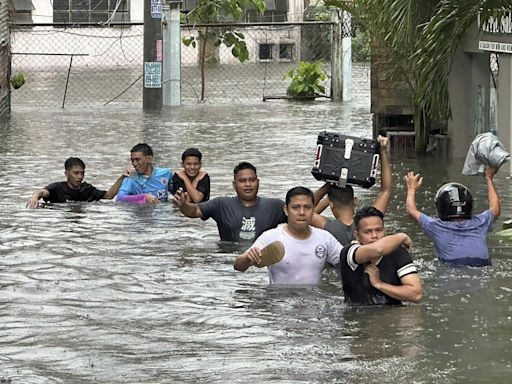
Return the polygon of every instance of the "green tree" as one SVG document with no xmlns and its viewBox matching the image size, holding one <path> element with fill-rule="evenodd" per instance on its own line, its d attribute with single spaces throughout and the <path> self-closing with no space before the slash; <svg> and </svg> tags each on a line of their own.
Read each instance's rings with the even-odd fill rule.
<svg viewBox="0 0 512 384">
<path fill-rule="evenodd" d="M 222 44 L 231 48 L 231 54 L 241 62 L 243 62 L 249 59 L 249 54 L 243 34 L 228 26 L 221 27 L 208 25 L 224 22 L 231 22 L 240 20 L 243 16 L 246 9 L 255 9 L 263 14 L 265 7 L 265 0 L 198 0 L 196 6 L 187 16 L 188 21 L 194 24 L 205 25 L 199 31 L 197 37 L 183 38 L 182 40 L 185 45 L 196 47 L 197 43 L 199 44 L 199 53 L 201 80 L 201 102 L 205 97 L 205 69 L 208 53 L 207 46 L 209 42 L 216 48 Z"/>
<path fill-rule="evenodd" d="M 470 27 L 478 18 L 485 19 L 491 15 L 512 10 L 511 0 L 425 0 L 421 1 L 413 0 L 327 0 L 325 4 L 338 7 L 348 12 L 369 31 L 374 46 L 381 46 L 387 50 L 389 58 L 393 63 L 392 71 L 395 78 L 403 80 L 410 90 L 414 104 L 415 147 L 418 152 L 425 152 L 428 141 L 430 122 L 434 120 L 442 124 L 447 122 L 450 116 L 448 88 L 448 77 L 450 72 L 452 56 L 455 50 L 459 48 L 463 37 Z"/>
</svg>

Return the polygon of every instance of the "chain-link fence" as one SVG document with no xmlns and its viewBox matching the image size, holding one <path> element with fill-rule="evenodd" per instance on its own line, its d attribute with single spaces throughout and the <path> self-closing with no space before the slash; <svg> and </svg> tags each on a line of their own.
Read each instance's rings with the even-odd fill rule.
<svg viewBox="0 0 512 384">
<path fill-rule="evenodd" d="M 143 24 L 130 24 L 117 27 L 102 27 L 66 28 L 55 26 L 13 26 L 11 31 L 12 47 L 12 74 L 23 73 L 27 79 L 25 85 L 12 92 L 12 105 L 54 106 L 122 104 L 133 103 L 140 105 L 142 97 L 143 45 Z M 249 53 L 249 59 L 241 64 L 231 53 L 230 48 L 209 43 L 205 51 L 207 57 L 204 68 L 204 92 L 202 84 L 200 48 L 182 45 L 181 50 L 182 70 L 182 100 L 184 104 L 197 103 L 203 98 L 209 102 L 246 102 L 285 96 L 290 80 L 285 75 L 301 61 L 311 61 L 322 60 L 328 76 L 325 82 L 326 96 L 330 95 L 330 82 L 333 23 L 310 23 L 236 26 L 236 30 L 243 34 Z M 182 37 L 197 37 L 204 28 L 182 26 Z M 216 27 L 221 32 L 226 27 Z"/>
</svg>

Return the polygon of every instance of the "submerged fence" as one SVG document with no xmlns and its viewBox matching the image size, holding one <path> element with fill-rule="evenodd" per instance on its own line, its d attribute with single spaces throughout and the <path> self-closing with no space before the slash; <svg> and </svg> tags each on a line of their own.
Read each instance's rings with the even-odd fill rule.
<svg viewBox="0 0 512 384">
<path fill-rule="evenodd" d="M 11 31 L 12 74 L 23 73 L 27 82 L 20 88 L 12 91 L 11 101 L 13 106 L 24 105 L 59 107 L 77 105 L 142 104 L 143 46 L 143 24 L 124 24 L 114 27 L 91 26 L 75 28 L 56 25 L 13 25 Z M 334 23 L 310 23 L 287 23 L 271 25 L 237 25 L 236 30 L 244 35 L 250 57 L 246 62 L 240 63 L 225 46 L 212 47 L 205 69 L 205 101 L 235 103 L 260 101 L 266 97 L 277 97 L 285 95 L 290 81 L 285 74 L 300 62 L 322 60 L 329 78 L 325 83 L 326 95 L 330 94 L 331 59 Z M 181 44 L 182 104 L 198 103 L 201 98 L 201 78 L 199 49 Z M 198 27 L 182 26 L 182 37 L 198 36 Z"/>
</svg>

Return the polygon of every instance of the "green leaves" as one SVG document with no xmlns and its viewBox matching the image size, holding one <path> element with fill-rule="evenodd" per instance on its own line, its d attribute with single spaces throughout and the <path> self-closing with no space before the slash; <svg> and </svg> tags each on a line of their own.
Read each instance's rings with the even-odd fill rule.
<svg viewBox="0 0 512 384">
<path fill-rule="evenodd" d="M 286 78 L 291 78 L 292 80 L 287 90 L 287 95 L 292 96 L 313 96 L 325 93 L 325 88 L 321 83 L 327 79 L 327 75 L 321 61 L 309 62 L 301 61 L 296 68 L 289 71 L 285 77 Z"/>
</svg>

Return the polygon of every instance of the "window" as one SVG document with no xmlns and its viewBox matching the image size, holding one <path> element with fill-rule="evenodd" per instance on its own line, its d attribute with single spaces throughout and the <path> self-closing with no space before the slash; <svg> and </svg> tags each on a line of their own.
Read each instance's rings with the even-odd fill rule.
<svg viewBox="0 0 512 384">
<path fill-rule="evenodd" d="M 274 44 L 259 44 L 259 60 L 272 60 L 273 58 L 273 50 Z"/>
<path fill-rule="evenodd" d="M 281 43 L 279 46 L 279 59 L 286 61 L 287 60 L 293 60 L 294 54 L 294 49 L 295 45 L 292 43 Z"/>
<path fill-rule="evenodd" d="M 9 11 L 11 20 L 15 23 L 33 23 L 31 11 L 35 9 L 31 0 L 13 0 L 9 2 Z"/>
<path fill-rule="evenodd" d="M 53 19 L 54 23 L 81 23 L 119 22 L 126 22 L 130 21 L 129 8 L 129 0 L 53 0 Z"/>
</svg>

